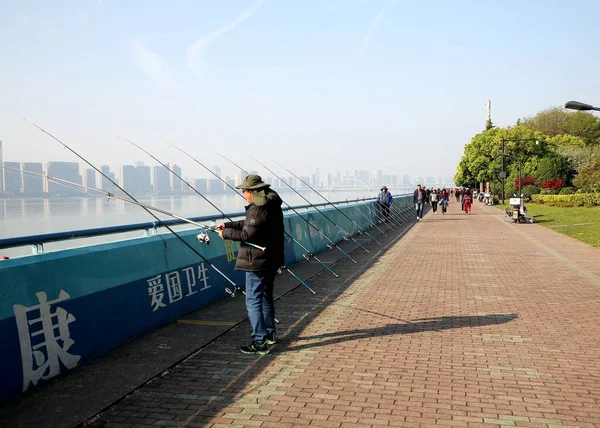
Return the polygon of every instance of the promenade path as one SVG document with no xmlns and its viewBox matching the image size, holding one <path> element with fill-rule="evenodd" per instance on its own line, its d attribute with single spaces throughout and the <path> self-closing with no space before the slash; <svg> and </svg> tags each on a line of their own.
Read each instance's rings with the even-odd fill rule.
<svg viewBox="0 0 600 428">
<path fill-rule="evenodd" d="M 472 216 L 461 215 L 459 204 L 452 202 L 447 216 L 428 214 L 405 233 L 378 238 L 383 245 L 369 244 L 370 254 L 358 249 L 352 253 L 359 263 L 339 262 L 334 267 L 340 278 L 322 274 L 309 281 L 318 294 L 314 296 L 301 286 L 276 301 L 280 340 L 268 356 L 242 356 L 236 348 L 249 342 L 250 327 L 245 321 L 183 361 L 135 391 L 87 424 L 94 427 L 151 427 L 164 426 L 209 427 L 251 426 L 270 427 L 426 427 L 449 426 L 490 428 L 501 427 L 600 427 L 600 250 L 535 224 L 504 223 L 502 210 L 475 204 Z"/>
</svg>

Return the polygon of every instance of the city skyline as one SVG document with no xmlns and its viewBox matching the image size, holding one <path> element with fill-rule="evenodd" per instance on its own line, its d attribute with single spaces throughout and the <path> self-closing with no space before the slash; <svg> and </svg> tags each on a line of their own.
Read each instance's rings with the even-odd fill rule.
<svg viewBox="0 0 600 428">
<path fill-rule="evenodd" d="M 83 162 L 67 161 L 28 162 L 24 161 L 4 160 L 0 165 L 8 167 L 0 172 L 1 185 L 0 191 L 14 194 L 43 193 L 56 194 L 65 193 L 65 186 L 42 177 L 37 177 L 27 173 L 31 172 L 65 180 L 85 186 L 104 191 L 114 191 L 114 184 Z M 147 165 L 142 161 L 138 161 L 131 165 L 121 165 L 115 168 L 107 165 L 97 167 L 123 188 L 135 194 L 193 193 L 176 175 L 181 177 L 201 193 L 218 193 L 228 191 L 228 186 L 207 172 L 203 176 L 195 177 L 184 174 L 180 166 L 166 164 L 175 174 L 160 165 Z M 382 169 L 371 171 L 359 169 L 351 171 L 332 170 L 323 172 L 319 167 L 296 178 L 288 174 L 277 177 L 270 173 L 262 175 L 263 179 L 277 189 L 288 188 L 280 179 L 296 188 L 307 187 L 302 181 L 311 186 L 323 189 L 389 186 L 394 187 L 419 184 L 430 185 L 447 185 L 451 183 L 451 178 L 412 176 L 408 174 L 384 174 Z M 234 175 L 224 175 L 221 165 L 210 165 L 211 171 L 232 186 L 241 184 L 246 174 L 238 170 Z M 2 144 L 0 140 L 0 160 L 3 159 Z M 251 174 L 259 174 L 259 171 L 251 170 Z M 17 169 L 27 172 L 17 173 Z"/>
</svg>

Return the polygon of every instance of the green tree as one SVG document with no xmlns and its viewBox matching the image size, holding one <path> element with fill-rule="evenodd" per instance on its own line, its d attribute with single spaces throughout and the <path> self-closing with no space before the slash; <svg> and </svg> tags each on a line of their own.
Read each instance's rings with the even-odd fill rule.
<svg viewBox="0 0 600 428">
<path fill-rule="evenodd" d="M 560 134 L 565 134 L 565 124 L 569 113 L 560 107 L 554 107 L 540 112 L 532 117 L 525 118 L 521 121 L 521 125 L 533 131 L 537 131 L 549 137 L 553 137 Z"/>
<path fill-rule="evenodd" d="M 570 112 L 560 107 L 554 107 L 537 113 L 535 116 L 523 119 L 519 124 L 533 131 L 537 131 L 551 138 L 561 135 L 570 135 L 576 137 L 580 137 L 586 145 L 600 144 L 600 119 L 590 113 L 581 111 L 575 112 Z"/>
<path fill-rule="evenodd" d="M 501 171 L 502 165 L 502 140 L 505 140 L 504 146 L 507 156 L 505 160 L 505 172 L 518 171 L 517 159 L 521 159 L 525 162 L 529 162 L 533 159 L 544 157 L 549 151 L 551 147 L 549 144 L 543 143 L 537 145 L 532 141 L 518 141 L 525 139 L 538 139 L 542 141 L 544 137 L 540 133 L 534 132 L 522 126 L 518 126 L 509 129 L 495 128 L 485 131 L 474 136 L 469 144 L 465 145 L 464 154 L 459 164 L 455 183 L 465 181 L 471 184 L 484 181 L 491 181 L 495 172 Z"/>
<path fill-rule="evenodd" d="M 600 161 L 594 160 L 582 169 L 577 176 L 573 181 L 576 186 L 585 192 L 600 192 Z"/>
<path fill-rule="evenodd" d="M 561 155 L 559 153 L 553 152 L 548 155 L 548 156 L 541 158 L 536 162 L 535 169 L 532 174 L 539 182 L 546 180 L 558 179 L 562 179 L 565 183 L 570 184 L 575 172 L 568 158 Z"/>
</svg>

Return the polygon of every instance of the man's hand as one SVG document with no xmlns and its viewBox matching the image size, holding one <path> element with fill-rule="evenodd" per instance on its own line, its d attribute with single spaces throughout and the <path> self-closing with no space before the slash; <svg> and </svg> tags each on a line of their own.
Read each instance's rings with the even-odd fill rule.
<svg viewBox="0 0 600 428">
<path fill-rule="evenodd" d="M 216 230 L 222 231 L 225 227 L 224 223 L 220 223 L 222 224 L 218 224 L 216 227 Z"/>
</svg>

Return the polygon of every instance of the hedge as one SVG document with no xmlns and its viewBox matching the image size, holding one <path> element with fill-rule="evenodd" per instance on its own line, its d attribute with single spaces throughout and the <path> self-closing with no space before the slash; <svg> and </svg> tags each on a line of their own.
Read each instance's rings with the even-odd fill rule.
<svg viewBox="0 0 600 428">
<path fill-rule="evenodd" d="M 553 206 L 600 206 L 600 193 L 574 193 L 576 194 L 558 195 L 532 195 L 532 202 L 542 204 L 547 204 Z"/>
</svg>

